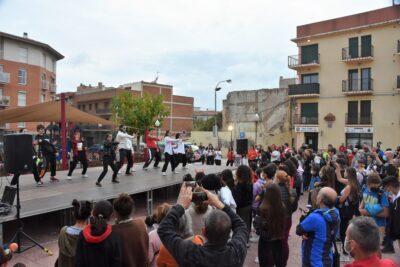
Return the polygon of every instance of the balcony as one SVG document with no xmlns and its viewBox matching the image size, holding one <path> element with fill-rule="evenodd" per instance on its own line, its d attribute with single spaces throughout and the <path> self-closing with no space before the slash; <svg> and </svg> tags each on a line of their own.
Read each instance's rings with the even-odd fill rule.
<svg viewBox="0 0 400 267">
<path fill-rule="evenodd" d="M 373 47 L 372 45 L 369 47 L 365 47 L 359 46 L 355 48 L 350 47 L 342 48 L 342 61 L 350 64 L 357 63 L 369 62 L 373 60 Z"/>
<path fill-rule="evenodd" d="M 0 84 L 8 84 L 10 81 L 10 73 L 8 73 L 0 71 Z"/>
<path fill-rule="evenodd" d="M 50 88 L 50 92 L 55 93 L 56 93 L 57 86 L 55 85 L 57 84 L 50 83 L 49 88 Z"/>
<path fill-rule="evenodd" d="M 288 66 L 289 68 L 294 70 L 311 69 L 318 68 L 320 65 L 320 55 L 313 59 L 304 58 L 303 59 L 301 54 L 297 55 L 288 56 Z"/>
<path fill-rule="evenodd" d="M 106 108 L 102 109 L 97 109 L 95 110 L 97 115 L 111 115 L 111 113 L 110 109 Z"/>
<path fill-rule="evenodd" d="M 320 92 L 320 87 L 319 83 L 310 83 L 306 84 L 301 84 L 289 85 L 289 93 L 288 93 L 290 97 L 303 98 L 311 98 L 318 97 Z"/>
<path fill-rule="evenodd" d="M 0 107 L 6 107 L 10 105 L 10 96 L 0 96 Z"/>
<path fill-rule="evenodd" d="M 372 113 L 368 115 L 349 115 L 347 112 L 346 115 L 346 125 L 372 125 Z"/>
<path fill-rule="evenodd" d="M 41 80 L 41 89 L 44 90 L 49 90 L 49 81 L 47 80 Z"/>
<path fill-rule="evenodd" d="M 343 80 L 342 83 L 342 92 L 346 95 L 369 95 L 373 94 L 373 79 L 371 78 L 364 78 L 362 79 Z"/>
<path fill-rule="evenodd" d="M 314 117 L 307 116 L 303 116 L 299 114 L 294 116 L 294 124 L 299 125 L 318 125 L 318 116 Z"/>
</svg>

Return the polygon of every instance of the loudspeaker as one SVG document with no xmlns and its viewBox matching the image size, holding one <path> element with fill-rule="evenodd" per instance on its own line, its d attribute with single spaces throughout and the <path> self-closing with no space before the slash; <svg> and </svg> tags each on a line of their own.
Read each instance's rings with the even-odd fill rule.
<svg viewBox="0 0 400 267">
<path fill-rule="evenodd" d="M 248 150 L 248 139 L 237 139 L 236 142 L 236 153 L 241 155 L 246 154 L 247 154 Z"/>
<path fill-rule="evenodd" d="M 33 140 L 32 135 L 23 133 L 24 134 L 12 134 L 4 135 L 4 164 L 5 170 L 9 173 L 18 174 L 33 170 L 32 169 L 33 167 L 33 155 L 32 142 Z"/>
</svg>

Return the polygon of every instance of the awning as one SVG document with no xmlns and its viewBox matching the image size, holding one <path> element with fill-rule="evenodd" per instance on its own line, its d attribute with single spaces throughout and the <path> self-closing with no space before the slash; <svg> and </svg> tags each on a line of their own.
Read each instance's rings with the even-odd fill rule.
<svg viewBox="0 0 400 267">
<path fill-rule="evenodd" d="M 32 122 L 61 122 L 61 101 L 51 101 L 24 107 L 20 107 L 7 109 L 0 111 L 0 123 Z M 65 105 L 66 121 L 74 123 L 86 123 L 95 124 L 110 125 L 114 125 L 113 121 L 106 120 L 97 116 L 84 112 L 66 103 Z"/>
</svg>

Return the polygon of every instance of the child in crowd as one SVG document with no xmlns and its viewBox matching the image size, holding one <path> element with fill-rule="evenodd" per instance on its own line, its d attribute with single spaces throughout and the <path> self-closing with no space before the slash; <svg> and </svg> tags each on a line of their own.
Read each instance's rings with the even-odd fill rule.
<svg viewBox="0 0 400 267">
<path fill-rule="evenodd" d="M 225 170 L 220 173 L 221 180 L 221 184 L 222 186 L 220 190 L 220 199 L 224 204 L 228 206 L 236 213 L 236 208 L 237 206 L 232 194 L 232 192 L 234 189 L 235 185 L 232 171 L 228 169 Z"/>
<path fill-rule="evenodd" d="M 311 178 L 309 188 L 310 192 L 312 189 L 313 191 L 315 187 L 315 183 L 320 183 L 321 181 L 320 177 L 319 176 L 319 168 L 317 164 L 312 164 L 311 167 Z"/>
</svg>

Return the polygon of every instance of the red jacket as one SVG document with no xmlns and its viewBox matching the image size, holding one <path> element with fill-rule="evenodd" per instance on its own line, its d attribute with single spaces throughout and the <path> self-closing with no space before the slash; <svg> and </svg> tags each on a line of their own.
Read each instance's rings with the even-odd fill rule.
<svg viewBox="0 0 400 267">
<path fill-rule="evenodd" d="M 80 141 L 82 140 L 77 141 L 76 139 L 73 139 L 72 144 L 72 151 L 74 156 L 77 156 L 80 151 L 84 152 L 86 151 L 86 147 L 84 146 L 84 142 Z M 78 151 L 78 144 L 79 144 L 80 148 Z"/>
<path fill-rule="evenodd" d="M 153 148 L 158 149 L 157 142 L 158 140 L 159 142 L 159 138 L 150 137 L 148 133 L 148 131 L 146 131 L 145 134 L 145 140 L 147 148 Z"/>
<path fill-rule="evenodd" d="M 230 160 L 234 160 L 234 152 L 233 151 L 229 151 L 227 154 L 227 159 Z"/>
<path fill-rule="evenodd" d="M 248 159 L 251 160 L 256 160 L 258 156 L 258 152 L 254 149 L 250 150 L 248 152 Z"/>
<path fill-rule="evenodd" d="M 394 267 L 398 266 L 390 259 L 381 259 L 375 254 L 369 258 L 362 260 L 356 260 L 353 262 L 349 264 L 346 264 L 345 267 Z"/>
</svg>

